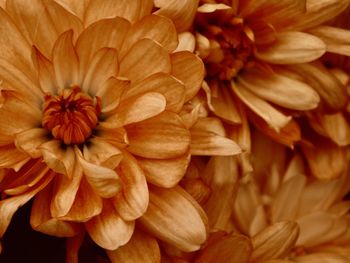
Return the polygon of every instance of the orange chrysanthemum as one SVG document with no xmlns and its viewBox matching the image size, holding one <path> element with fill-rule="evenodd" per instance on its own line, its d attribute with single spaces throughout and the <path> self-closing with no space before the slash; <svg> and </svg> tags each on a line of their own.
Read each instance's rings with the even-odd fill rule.
<svg viewBox="0 0 350 263">
<path fill-rule="evenodd" d="M 177 184 L 184 174 L 192 154 L 232 155 L 241 151 L 233 141 L 226 139 L 222 123 L 214 118 L 207 118 L 198 114 L 198 107 L 190 101 L 200 88 L 204 74 L 203 64 L 198 57 L 187 51 L 174 52 L 178 43 L 176 30 L 170 19 L 150 13 L 154 2 L 145 0 L 125 1 L 77 1 L 9 0 L 1 2 L 0 17 L 0 120 L 0 167 L 2 171 L 0 179 L 2 198 L 0 202 L 0 237 L 3 235 L 17 209 L 35 196 L 30 221 L 33 229 L 52 235 L 63 237 L 74 237 L 85 230 L 97 244 L 108 250 L 112 262 L 125 257 L 130 249 L 148 250 L 149 255 L 159 262 L 159 247 L 153 236 L 134 231 L 136 219 L 146 230 L 160 239 L 185 251 L 197 250 L 206 238 L 206 216 L 193 198 Z"/>
</svg>

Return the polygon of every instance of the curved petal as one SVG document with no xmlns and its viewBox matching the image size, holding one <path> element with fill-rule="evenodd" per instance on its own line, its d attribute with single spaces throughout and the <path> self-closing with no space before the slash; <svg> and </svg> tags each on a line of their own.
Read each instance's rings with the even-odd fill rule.
<svg viewBox="0 0 350 263">
<path fill-rule="evenodd" d="M 142 39 L 134 44 L 130 49 L 128 53 L 121 59 L 120 64 L 120 70 L 119 75 L 130 79 L 132 83 L 142 80 L 155 73 L 159 72 L 170 73 L 171 71 L 171 64 L 169 55 L 167 51 L 159 44 L 152 40 L 148 39 Z"/>
<path fill-rule="evenodd" d="M 53 64 L 56 78 L 59 89 L 67 88 L 75 85 L 79 85 L 78 80 L 79 67 L 79 63 L 78 58 L 73 45 L 73 31 L 69 30 L 61 34 L 55 43 L 52 54 L 53 60 Z"/>
<path fill-rule="evenodd" d="M 154 0 L 155 6 L 159 8 L 155 13 L 156 14 L 168 17 L 173 21 L 176 27 L 179 32 L 186 31 L 191 26 L 197 10 L 199 0 L 186 0 L 182 1 L 170 0 Z"/>
<path fill-rule="evenodd" d="M 225 137 L 225 131 L 223 125 L 219 119 L 213 118 L 199 118 L 197 122 L 193 126 L 190 131 L 191 133 L 191 155 L 233 155 L 241 153 L 241 149 L 237 143 L 230 139 Z"/>
<path fill-rule="evenodd" d="M 87 222 L 85 224 L 86 229 L 92 239 L 100 246 L 108 250 L 114 250 L 123 245 L 127 243 L 130 239 L 134 230 L 134 221 L 124 221 L 117 213 L 112 205 L 109 201 L 105 201 L 103 205 L 103 210 L 101 214 L 96 216 Z"/>
<path fill-rule="evenodd" d="M 96 52 L 96 53 L 89 64 L 87 70 L 85 74 L 82 78 L 83 78 L 82 83 L 82 89 L 89 94 L 96 95 L 98 91 L 101 87 L 101 83 L 105 83 L 109 78 L 117 75 L 119 68 L 117 50 L 109 48 L 104 48 Z"/>
<path fill-rule="evenodd" d="M 291 116 L 286 116 L 274 108 L 269 104 L 265 101 L 261 99 L 242 86 L 239 87 L 235 85 L 232 85 L 232 88 L 236 95 L 253 111 L 263 119 L 274 129 L 278 131 L 282 128 L 287 125 L 287 123 L 291 120 Z"/>
<path fill-rule="evenodd" d="M 163 113 L 155 117 L 142 122 L 130 125 L 126 127 L 129 143 L 128 151 L 134 154 L 142 157 L 159 159 L 172 158 L 185 154 L 187 152 L 190 142 L 190 135 L 188 130 L 184 126 L 180 117 L 176 114 L 169 112 L 163 112 Z"/>
<path fill-rule="evenodd" d="M 174 76 L 185 84 L 185 100 L 186 102 L 194 97 L 198 92 L 201 86 L 204 76 L 205 72 L 204 65 L 200 58 L 192 53 L 187 51 L 183 51 L 171 54 L 172 74 Z"/>
<path fill-rule="evenodd" d="M 350 31 L 345 29 L 335 27 L 327 26 L 320 26 L 310 30 L 309 33 L 310 33 L 318 37 L 324 41 L 327 45 L 327 51 L 330 52 L 347 56 L 350 56 Z"/>
<path fill-rule="evenodd" d="M 315 89 L 322 99 L 321 104 L 327 111 L 334 112 L 341 110 L 346 104 L 348 100 L 348 97 L 346 89 L 344 85 L 320 63 L 306 63 L 304 64 L 292 65 L 294 66 L 289 69 L 294 72 L 298 75 L 303 77 L 308 84 Z"/>
<path fill-rule="evenodd" d="M 85 29 L 79 37 L 76 44 L 76 50 L 79 58 L 80 66 L 80 76 L 84 76 L 87 69 L 88 65 L 95 54 L 99 50 L 106 47 L 109 48 L 113 48 L 119 51 L 121 46 L 128 31 L 130 26 L 130 22 L 120 17 L 109 19 L 104 19 L 97 22 L 91 25 Z"/>
<path fill-rule="evenodd" d="M 306 0 L 307 4 L 306 8 L 307 12 L 298 18 L 292 26 L 293 30 L 300 30 L 300 31 L 314 27 L 323 24 L 328 21 L 332 19 L 338 15 L 346 9 L 349 5 L 349 1 L 325 0 L 320 1 L 318 0 Z"/>
<path fill-rule="evenodd" d="M 53 178 L 55 174 L 54 173 L 50 173 L 45 177 L 32 189 L 24 194 L 17 196 L 11 197 L 0 201 L 0 237 L 2 237 L 7 228 L 11 221 L 12 217 L 19 207 L 23 206 L 26 203 L 34 196 L 40 191 L 48 185 Z"/>
<path fill-rule="evenodd" d="M 180 111 L 184 103 L 185 88 L 183 84 L 177 79 L 166 73 L 157 73 L 148 77 L 127 89 L 126 94 L 122 97 L 125 99 L 147 92 L 157 92 L 162 94 L 166 99 L 166 110 L 177 112 Z"/>
<path fill-rule="evenodd" d="M 152 234 L 158 238 L 170 244 L 175 246 L 181 250 L 187 252 L 194 251 L 200 248 L 200 245 L 205 242 L 207 235 L 207 219 L 205 213 L 191 196 L 181 188 L 177 186 L 173 188 L 167 189 L 159 188 L 154 186 L 150 188 L 150 204 L 145 214 L 140 219 L 141 224 Z"/>
<path fill-rule="evenodd" d="M 0 168 L 12 168 L 16 171 L 18 171 L 30 158 L 29 154 L 24 153 L 19 150 L 12 144 L 9 145 L 1 146 L 0 147 Z"/>
<path fill-rule="evenodd" d="M 166 101 L 163 95 L 159 93 L 155 92 L 149 92 L 141 95 L 130 98 L 126 100 L 123 100 L 115 111 L 115 113 L 108 118 L 103 124 L 103 126 L 108 127 L 115 128 L 122 127 L 126 125 L 143 121 L 158 115 L 165 110 L 166 105 Z"/>
<path fill-rule="evenodd" d="M 58 237 L 71 237 L 76 235 L 82 231 L 81 226 L 75 223 L 67 222 L 57 219 L 51 217 L 50 210 L 50 201 L 52 193 L 52 188 L 53 184 L 50 185 L 38 193 L 35 198 L 32 207 L 31 211 L 30 220 L 31 227 L 37 231 L 50 235 Z"/>
<path fill-rule="evenodd" d="M 147 184 L 146 179 L 144 173 L 134 157 L 133 157 L 124 151 L 124 156 L 119 166 L 118 165 L 118 170 L 123 186 L 122 190 L 113 198 L 113 203 L 115 208 L 120 216 L 125 220 L 131 221 L 136 219 L 143 215 L 147 208 L 149 200 L 149 196 Z"/>
<path fill-rule="evenodd" d="M 88 146 L 84 146 L 83 154 L 85 159 L 92 163 L 97 165 L 101 165 L 108 168 L 113 169 L 119 164 L 123 156 L 122 157 L 122 152 L 116 147 L 110 144 L 104 140 L 98 137 L 96 137 L 89 140 L 89 144 Z"/>
<path fill-rule="evenodd" d="M 60 217 L 60 220 L 64 220 L 78 222 L 85 222 L 95 216 L 101 213 L 103 205 L 102 198 L 94 190 L 89 184 L 86 179 L 87 178 L 82 178 L 79 188 L 77 192 L 73 203 L 68 213 L 62 217 Z"/>
<path fill-rule="evenodd" d="M 57 94 L 57 85 L 54 70 L 53 65 L 50 60 L 49 60 L 35 47 L 33 47 L 33 58 L 34 62 L 36 65 L 38 73 L 38 77 L 40 85 L 41 90 L 45 93 Z"/>
<path fill-rule="evenodd" d="M 38 0 L 34 0 L 30 2 L 21 0 L 9 0 L 6 4 L 6 10 L 13 18 L 19 28 L 26 38 L 28 42 L 37 47 L 45 56 L 50 57 L 52 48 L 58 35 L 69 29 L 74 29 L 76 38 L 82 29 L 82 25 L 79 19 L 54 2 L 45 2 Z"/>
<path fill-rule="evenodd" d="M 7 13 L 2 9 L 0 11 L 0 35 L 7 36 L 0 38 L 0 44 L 1 50 L 0 57 L 6 61 L 8 61 L 30 79 L 34 80 L 36 75 L 32 64 L 31 53 L 31 46 L 25 39 L 20 31 L 17 27 L 12 21 Z"/>
<path fill-rule="evenodd" d="M 249 262 L 250 257 L 253 249 L 250 239 L 246 236 L 235 233 L 229 235 L 219 236 L 220 232 L 218 232 L 213 234 L 208 240 L 208 245 L 201 249 L 199 256 L 196 258 L 196 262 L 201 263 L 209 262 L 224 263 L 244 263 Z"/>
<path fill-rule="evenodd" d="M 255 73 L 245 73 L 237 79 L 242 85 L 253 93 L 261 98 L 281 106 L 285 108 L 299 110 L 309 110 L 313 109 L 317 107 L 320 100 L 318 93 L 311 87 L 307 84 L 303 82 L 277 74 L 266 75 L 262 75 Z"/>
<path fill-rule="evenodd" d="M 83 174 L 82 169 L 76 160 L 74 162 L 74 166 L 72 171 L 71 178 L 67 177 L 66 175 L 60 174 L 56 174 L 54 184 L 53 197 L 51 203 L 50 210 L 53 217 L 61 217 L 67 214 L 71 208 L 74 202 L 77 192 L 78 191 Z"/>
<path fill-rule="evenodd" d="M 149 0 L 133 0 L 135 1 L 121 0 L 117 1 L 111 0 L 106 0 L 102 1 L 96 0 L 90 0 L 88 7 L 86 8 L 85 17 L 85 25 L 88 25 L 98 20 L 105 18 L 114 17 L 119 16 L 117 17 L 122 17 L 129 20 L 129 21 L 133 22 L 147 14 L 152 10 L 153 5 L 153 1 Z"/>
<path fill-rule="evenodd" d="M 91 163 L 84 159 L 79 149 L 75 148 L 75 153 L 78 159 L 78 161 L 83 170 L 85 177 L 89 183 L 98 194 L 102 197 L 106 198 L 110 198 L 116 195 L 120 191 L 122 183 L 117 173 L 112 169 Z"/>
<path fill-rule="evenodd" d="M 41 150 L 39 149 L 40 145 L 41 145 L 49 140 L 48 136 L 48 132 L 46 129 L 40 128 L 33 128 L 35 129 L 30 129 L 17 134 L 16 133 L 15 143 L 16 147 L 17 147 L 22 150 L 28 154 L 33 158 L 38 158 L 42 156 Z"/>
<path fill-rule="evenodd" d="M 74 152 L 71 147 L 63 148 L 60 141 L 56 140 L 52 140 L 44 143 L 39 147 L 42 153 L 43 158 L 48 167 L 49 167 L 56 172 L 63 174 L 70 178 L 72 177 L 73 169 L 74 169 L 75 157 Z"/>
<path fill-rule="evenodd" d="M 0 134 L 5 135 L 13 136 L 17 133 L 21 132 L 25 130 L 41 126 L 41 111 L 37 108 L 35 104 L 31 104 L 27 103 L 21 98 L 16 96 L 16 94 L 7 92 L 2 92 L 5 100 L 3 104 L 0 108 L 0 120 L 1 118 L 0 127 Z"/>
<path fill-rule="evenodd" d="M 97 91 L 96 96 L 101 98 L 101 104 L 102 102 L 101 109 L 102 113 L 107 114 L 115 109 L 119 104 L 122 94 L 127 90 L 129 90 L 130 85 L 130 81 L 128 80 L 111 77 L 111 78 L 107 79 Z"/>
<path fill-rule="evenodd" d="M 254 260 L 261 261 L 265 260 L 272 259 L 284 258 L 290 251 L 294 247 L 299 235 L 299 227 L 296 222 L 288 221 L 283 221 L 274 224 L 266 228 L 260 232 L 252 238 L 252 242 L 254 249 L 251 259 Z"/>
<path fill-rule="evenodd" d="M 124 262 L 133 263 L 137 263 L 141 262 L 146 263 L 160 263 L 161 259 L 160 250 L 156 239 L 141 231 L 136 228 L 131 238 L 127 244 L 118 248 L 117 250 L 110 251 L 106 251 L 108 256 L 112 263 Z"/>
<path fill-rule="evenodd" d="M 154 40 L 167 50 L 170 53 L 175 50 L 178 44 L 176 29 L 171 21 L 165 17 L 154 15 L 149 15 L 144 17 L 140 20 L 133 24 L 129 31 L 122 48 L 121 55 L 122 56 L 137 42 L 142 39 L 146 38 Z"/>
<path fill-rule="evenodd" d="M 301 32 L 284 32 L 277 35 L 277 41 L 270 47 L 268 49 L 260 50 L 256 53 L 257 58 L 270 63 L 277 64 L 293 64 L 310 62 L 315 60 L 323 55 L 326 51 L 326 44 L 320 39 L 310 34 L 305 33 Z"/>
<path fill-rule="evenodd" d="M 174 187 L 184 176 L 190 161 L 190 155 L 191 154 L 187 153 L 179 157 L 171 159 L 166 159 L 160 160 L 154 159 L 138 158 L 137 160 L 142 169 L 144 170 L 146 178 L 148 182 L 160 187 L 169 188 Z"/>
</svg>

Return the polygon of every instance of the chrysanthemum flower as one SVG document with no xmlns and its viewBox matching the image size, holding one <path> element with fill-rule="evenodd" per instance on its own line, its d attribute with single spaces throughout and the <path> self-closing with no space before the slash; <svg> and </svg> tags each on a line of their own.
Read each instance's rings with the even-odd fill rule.
<svg viewBox="0 0 350 263">
<path fill-rule="evenodd" d="M 74 1 L 10 0 L 1 2 L 0 15 L 0 120 L 0 166 L 1 170 L 0 185 L 2 196 L 0 203 L 0 238 L 4 233 L 15 211 L 35 196 L 30 221 L 33 229 L 52 235 L 63 237 L 75 236 L 85 230 L 98 245 L 110 251 L 109 256 L 113 261 L 122 258 L 134 249 L 148 251 L 148 255 L 157 257 L 158 245 L 152 235 L 141 235 L 135 229 L 135 220 L 151 234 L 185 251 L 196 250 L 206 239 L 206 216 L 194 199 L 177 184 L 186 171 L 191 154 L 222 154 L 231 155 L 240 151 L 239 147 L 232 141 L 225 138 L 211 129 L 213 120 L 200 119 L 189 102 L 187 111 L 181 109 L 199 90 L 204 74 L 204 67 L 199 58 L 189 52 L 174 52 L 178 42 L 176 29 L 169 19 L 151 13 L 153 1 Z M 215 147 L 215 142 L 220 142 L 219 147 Z M 123 249 L 115 250 L 126 243 Z"/>
<path fill-rule="evenodd" d="M 337 78 L 324 74 L 327 70 L 321 64 L 313 62 L 323 55 L 326 51 L 339 53 L 347 50 L 344 44 L 341 52 L 337 47 L 344 43 L 340 41 L 342 36 L 337 28 L 332 28 L 337 34 L 338 45 L 331 45 L 319 32 L 323 28 L 323 24 L 332 19 L 347 8 L 349 1 L 333 0 L 319 1 L 315 0 L 251 1 L 236 0 L 232 1 L 220 0 L 214 1 L 204 0 L 199 2 L 199 6 L 193 27 L 187 29 L 194 34 L 182 33 L 181 44 L 190 50 L 195 49 L 205 63 L 207 72 L 206 81 L 203 86 L 208 96 L 208 105 L 213 112 L 227 123 L 236 125 L 244 123 L 247 116 L 253 124 L 278 141 L 291 146 L 300 139 L 300 129 L 297 123 L 293 121 L 292 117 L 297 116 L 302 112 L 320 108 L 329 112 L 338 110 L 345 106 L 347 99 L 345 87 Z M 239 103 L 244 103 L 246 114 L 241 114 Z M 241 148 L 249 150 L 249 145 L 240 142 Z M 178 4 L 178 9 L 183 8 Z"/>
<path fill-rule="evenodd" d="M 350 183 L 347 169 L 339 178 L 326 181 L 320 181 L 306 176 L 309 172 L 300 155 L 293 155 L 290 160 L 286 154 L 285 149 L 261 137 L 257 137 L 257 141 L 254 141 L 256 147 L 254 151 L 254 174 L 251 179 L 242 182 L 238 189 L 233 212 L 235 225 L 243 234 L 252 237 L 252 243 L 253 247 L 251 259 L 255 262 L 269 262 L 275 259 L 288 260 L 287 262 L 317 262 L 323 256 L 331 261 L 338 259 L 346 263 L 350 258 L 345 254 L 350 244 L 349 227 L 349 202 L 343 198 L 349 192 Z M 271 154 L 279 158 L 270 158 L 265 156 L 267 147 Z"/>
</svg>

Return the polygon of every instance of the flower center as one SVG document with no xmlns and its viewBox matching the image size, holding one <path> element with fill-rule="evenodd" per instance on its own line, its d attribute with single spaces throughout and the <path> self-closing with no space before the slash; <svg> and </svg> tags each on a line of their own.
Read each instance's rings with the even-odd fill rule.
<svg viewBox="0 0 350 263">
<path fill-rule="evenodd" d="M 254 34 L 252 30 L 243 23 L 243 19 L 236 17 L 227 10 L 223 10 L 207 14 L 198 14 L 195 21 L 195 26 L 197 27 L 197 31 L 208 39 L 210 43 L 210 53 L 204 59 L 206 63 L 206 68 L 208 77 L 217 77 L 222 80 L 230 80 L 236 76 L 240 70 L 245 67 L 254 51 Z"/>
<path fill-rule="evenodd" d="M 66 144 L 81 144 L 91 135 L 98 122 L 98 116 L 100 112 L 100 100 L 97 96 L 95 102 L 94 102 L 91 97 L 81 91 L 79 87 L 73 87 L 68 89 L 64 89 L 58 96 L 46 95 L 43 107 L 43 114 L 42 125 L 51 132 L 54 138 L 61 140 Z"/>
</svg>

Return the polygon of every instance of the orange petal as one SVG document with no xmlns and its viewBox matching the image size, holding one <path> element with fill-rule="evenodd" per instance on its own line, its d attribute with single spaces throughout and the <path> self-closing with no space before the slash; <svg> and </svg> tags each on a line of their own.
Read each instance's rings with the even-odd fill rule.
<svg viewBox="0 0 350 263">
<path fill-rule="evenodd" d="M 162 94 L 166 99 L 166 110 L 177 112 L 179 112 L 183 105 L 184 101 L 185 88 L 183 84 L 177 79 L 168 74 L 164 73 L 157 73 L 150 76 L 136 84 L 131 86 L 126 92 L 125 96 L 123 98 L 125 99 L 133 96 L 140 95 L 146 92 L 157 92 Z"/>
<path fill-rule="evenodd" d="M 8 171 L 4 180 L 2 183 L 1 188 L 5 194 L 10 195 L 19 195 L 24 193 L 28 191 L 38 183 L 41 179 L 48 175 L 49 168 L 42 161 L 42 159 L 31 159 L 30 161 L 26 162 L 24 166 L 17 172 L 12 171 Z"/>
<path fill-rule="evenodd" d="M 298 18 L 306 12 L 306 0 L 264 0 L 260 1 L 248 0 L 243 3 L 239 2 L 240 12 L 239 11 L 240 17 L 251 17 L 258 18 L 267 23 L 270 24 L 279 31 L 283 30 L 285 28 L 292 27 L 296 22 Z"/>
<path fill-rule="evenodd" d="M 18 70 L 22 72 L 19 76 L 29 76 L 29 78 L 34 80 L 35 73 L 31 58 L 31 47 L 21 32 L 18 28 L 12 21 L 9 15 L 2 9 L 0 11 L 0 23 L 1 25 L 0 30 L 0 34 L 6 36 L 6 38 L 1 38 L 0 42 L 0 46 L 2 51 L 0 56 L 1 60 L 7 61 Z M 38 91 L 34 88 L 32 92 Z M 0 64 L 4 64 L 2 61 Z"/>
<path fill-rule="evenodd" d="M 206 3 L 204 4 L 203 4 L 197 8 L 197 12 L 202 13 L 212 13 L 218 10 L 227 10 L 232 8 L 232 7 L 225 4 Z"/>
<path fill-rule="evenodd" d="M 229 230 L 233 209 L 234 201 L 233 197 L 235 194 L 238 182 L 238 164 L 235 158 L 231 157 L 212 157 L 208 163 L 203 175 L 203 180 L 211 188 L 211 194 L 208 200 L 203 207 L 208 216 L 211 229 Z M 219 200 L 227 200 L 224 202 Z"/>
<path fill-rule="evenodd" d="M 202 263 L 208 262 L 225 263 L 244 263 L 249 262 L 252 250 L 252 245 L 250 240 L 248 237 L 234 233 L 224 236 L 216 240 L 212 241 L 211 236 L 208 240 L 208 246 L 205 246 L 201 251 L 199 255 L 195 262 Z"/>
<path fill-rule="evenodd" d="M 150 39 L 142 39 L 134 44 L 130 49 L 128 53 L 121 59 L 120 64 L 120 70 L 119 75 L 130 79 L 133 83 L 144 79 L 155 73 L 159 72 L 170 73 L 171 69 L 171 64 L 168 52 L 159 44 L 154 41 Z"/>
<path fill-rule="evenodd" d="M 76 263 L 80 262 L 78 260 L 79 250 L 84 240 L 85 233 L 84 232 L 82 233 L 77 235 L 73 237 L 69 238 L 66 239 L 66 263 Z"/>
<path fill-rule="evenodd" d="M 199 57 L 190 52 L 186 51 L 182 51 L 171 54 L 172 74 L 174 76 L 185 84 L 185 101 L 192 99 L 198 92 L 201 86 L 204 77 L 205 71 L 203 63 Z"/>
<path fill-rule="evenodd" d="M 313 61 L 322 56 L 326 51 L 326 44 L 320 39 L 310 34 L 305 33 L 301 32 L 285 32 L 277 34 L 277 42 L 269 48 L 265 50 L 261 50 L 257 52 L 256 56 L 260 59 L 267 62 L 275 64 L 293 64 L 309 62 Z"/>
<path fill-rule="evenodd" d="M 52 193 L 52 188 L 53 184 L 50 185 L 37 194 L 34 200 L 32 207 L 30 219 L 30 223 L 33 229 L 40 232 L 50 235 L 58 237 L 71 237 L 77 234 L 82 231 L 81 226 L 75 223 L 67 222 L 57 219 L 51 217 L 50 210 L 50 201 Z"/>
<path fill-rule="evenodd" d="M 122 57 L 135 43 L 142 39 L 146 38 L 154 40 L 167 50 L 170 53 L 174 51 L 178 44 L 176 30 L 173 24 L 170 20 L 165 17 L 153 15 L 147 15 L 140 20 L 133 24 L 129 31 L 120 53 Z"/>
<path fill-rule="evenodd" d="M 77 53 L 79 57 L 80 67 L 80 75 L 84 76 L 90 61 L 98 50 L 105 47 L 112 48 L 119 50 L 130 27 L 130 23 L 126 20 L 118 17 L 111 19 L 104 19 L 97 22 L 91 25 L 85 29 L 79 37 L 77 41 L 76 46 Z"/>
<path fill-rule="evenodd" d="M 124 152 L 123 158 L 118 168 L 123 187 L 121 191 L 113 198 L 113 203 L 115 208 L 120 216 L 125 220 L 131 221 L 136 219 L 143 215 L 147 208 L 149 200 L 149 196 L 147 184 L 143 171 L 136 161 L 133 156 L 128 154 L 129 153 Z"/>
<path fill-rule="evenodd" d="M 74 166 L 72 171 L 71 178 L 70 178 L 65 175 L 61 174 L 56 174 L 54 190 L 53 191 L 53 196 L 50 209 L 53 217 L 59 217 L 63 216 L 67 214 L 71 208 L 73 204 L 78 190 L 80 185 L 81 179 L 83 175 L 83 171 L 77 161 L 74 161 Z"/>
<path fill-rule="evenodd" d="M 267 75 L 263 75 L 254 73 L 246 73 L 239 77 L 239 83 L 253 93 L 261 98 L 281 106 L 285 108 L 299 110 L 308 110 L 313 109 L 317 107 L 320 100 L 320 98 L 316 91 L 311 87 L 305 83 L 297 80 L 280 75 L 276 74 Z"/>
<path fill-rule="evenodd" d="M 6 10 L 11 16 L 16 23 L 19 29 L 26 38 L 29 43 L 38 47 L 40 51 L 44 54 L 49 57 L 51 53 L 52 48 L 57 37 L 57 32 L 49 14 L 48 13 L 42 1 L 38 0 L 34 0 L 30 2 L 23 0 L 8 0 L 6 3 Z"/>
<path fill-rule="evenodd" d="M 206 92 L 209 109 L 214 112 L 217 116 L 221 118 L 226 122 L 233 124 L 241 124 L 242 120 L 237 108 L 230 90 L 226 87 L 220 84 L 215 82 L 210 84 L 210 88 L 208 84 L 205 80 L 202 85 L 203 90 Z"/>
<path fill-rule="evenodd" d="M 94 190 L 89 184 L 85 177 L 81 181 L 80 185 L 71 208 L 67 214 L 60 218 L 60 220 L 64 220 L 78 222 L 85 222 L 95 216 L 101 213 L 103 204 L 102 199 Z"/>
<path fill-rule="evenodd" d="M 102 125 L 106 127 L 116 128 L 121 127 L 126 125 L 143 121 L 158 115 L 165 110 L 166 104 L 166 100 L 162 94 L 155 92 L 149 92 L 141 95 L 132 97 L 126 100 L 123 100 L 115 111 L 115 113 L 108 118 Z"/>
<path fill-rule="evenodd" d="M 178 35 L 179 41 L 179 43 L 175 51 L 173 52 L 185 51 L 194 52 L 196 43 L 194 42 L 196 42 L 195 38 L 193 34 L 189 32 L 183 32 Z"/>
<path fill-rule="evenodd" d="M 103 205 L 103 210 L 101 214 L 96 216 L 87 222 L 85 224 L 86 229 L 92 239 L 100 246 L 108 250 L 114 250 L 123 245 L 127 243 L 130 239 L 134 230 L 134 221 L 124 221 L 117 213 L 112 205 L 109 201 L 105 201 Z"/>
<path fill-rule="evenodd" d="M 84 158 L 90 162 L 97 165 L 101 165 L 108 168 L 113 169 L 119 164 L 121 159 L 123 158 L 122 153 L 118 148 L 114 146 L 102 139 L 98 137 L 93 138 L 89 140 L 89 144 L 87 147 L 85 144 L 83 151 Z"/>
<path fill-rule="evenodd" d="M 309 63 L 305 64 L 292 65 L 294 66 L 290 69 L 300 76 L 301 75 L 310 86 L 314 88 L 322 99 L 321 104 L 328 111 L 337 111 L 345 106 L 347 102 L 347 95 L 345 86 L 332 74 L 323 66 L 319 63 Z"/>
<path fill-rule="evenodd" d="M 78 58 L 73 45 L 72 41 L 73 35 L 73 31 L 71 30 L 61 34 L 55 43 L 52 54 L 53 60 L 54 69 L 58 86 L 60 90 L 61 89 L 67 88 L 71 86 L 78 85 L 78 81 L 79 65 Z"/>
<path fill-rule="evenodd" d="M 316 178 L 326 180 L 336 178 L 342 175 L 346 168 L 347 164 L 346 153 L 344 149 L 339 147 L 332 143 L 325 140 L 316 140 L 314 146 L 310 147 L 306 146 L 302 148 L 304 154 L 308 163 L 312 173 Z"/>
<path fill-rule="evenodd" d="M 350 56 L 350 31 L 345 29 L 338 28 L 329 26 L 320 26 L 315 28 L 314 28 L 309 31 L 311 34 L 315 35 L 324 41 L 327 45 L 327 51 L 330 52 L 347 56 Z"/>
<path fill-rule="evenodd" d="M 29 191 L 24 194 L 17 196 L 8 198 L 0 201 L 0 237 L 2 237 L 7 228 L 11 221 L 12 217 L 19 207 L 23 206 L 26 203 L 41 190 L 46 187 L 53 178 L 55 174 L 54 173 L 50 173 L 40 181 L 33 189 Z"/>
<path fill-rule="evenodd" d="M 52 140 L 42 144 L 39 148 L 41 150 L 43 158 L 48 167 L 57 172 L 65 175 L 70 178 L 73 171 L 75 159 L 74 152 L 70 146 L 65 149 L 61 148 L 61 142 L 57 140 Z"/>
<path fill-rule="evenodd" d="M 222 124 L 219 119 L 211 118 L 200 118 L 191 129 L 191 155 L 233 155 L 241 153 L 241 148 L 233 141 L 225 137 L 225 133 L 224 128 Z M 223 133 L 219 134 L 222 129 Z"/>
<path fill-rule="evenodd" d="M 348 7 L 349 3 L 348 1 L 328 0 L 306 0 L 307 5 L 306 8 L 307 12 L 303 15 L 299 16 L 298 18 L 292 26 L 293 30 L 300 30 L 300 31 L 320 25 L 332 19 L 342 12 Z"/>
<path fill-rule="evenodd" d="M 137 263 L 141 262 L 146 263 L 160 263 L 161 259 L 160 250 L 156 239 L 141 231 L 136 228 L 131 238 L 127 244 L 118 248 L 118 249 L 113 251 L 107 250 L 107 254 L 112 263 L 124 262 L 133 263 Z"/>
<path fill-rule="evenodd" d="M 24 153 L 16 148 L 14 145 L 6 145 L 4 146 L 0 146 L 0 168 L 11 168 L 17 171 L 31 158 L 28 154 Z"/>
<path fill-rule="evenodd" d="M 169 0 L 157 0 L 153 2 L 158 9 L 155 13 L 156 14 L 168 17 L 174 22 L 176 27 L 179 32 L 187 30 L 191 26 L 197 10 L 199 0 L 187 0 L 183 1 Z"/>
<path fill-rule="evenodd" d="M 122 183 L 117 173 L 112 169 L 98 165 L 96 165 L 84 159 L 79 149 L 75 148 L 75 152 L 78 159 L 80 165 L 84 173 L 85 177 L 89 183 L 98 194 L 102 197 L 106 198 L 110 198 L 116 195 L 120 191 Z"/>
<path fill-rule="evenodd" d="M 146 178 L 148 182 L 161 187 L 167 188 L 174 187 L 182 178 L 184 176 L 190 160 L 190 154 L 185 154 L 179 157 L 171 159 L 166 159 L 160 160 L 154 159 L 138 158 L 137 160 L 142 169 L 144 170 Z"/>
<path fill-rule="evenodd" d="M 261 260 L 276 259 L 285 257 L 295 245 L 296 240 L 297 242 L 299 231 L 299 227 L 296 222 L 288 221 L 283 221 L 274 224 L 266 228 L 252 238 L 252 241 L 254 249 L 251 260 L 255 260 L 259 261 Z"/>
<path fill-rule="evenodd" d="M 285 220 L 292 220 L 296 219 L 300 201 L 300 198 L 304 189 L 306 182 L 306 176 L 298 176 L 296 175 L 291 178 L 283 183 L 279 188 L 275 194 L 275 196 L 271 204 L 271 222 L 277 222 Z M 290 198 L 293 194 L 294 198 Z M 286 206 L 286 202 L 288 202 L 288 206 Z"/>
<path fill-rule="evenodd" d="M 114 110 L 119 104 L 122 94 L 126 91 L 130 89 L 130 81 L 128 80 L 111 77 L 111 78 L 107 79 L 99 88 L 96 93 L 96 96 L 101 98 L 102 107 L 101 111 L 105 114 L 110 112 Z"/>
<path fill-rule="evenodd" d="M 207 237 L 206 229 L 207 225 L 207 219 L 204 212 L 189 194 L 179 187 L 177 186 L 170 189 L 166 189 L 155 187 L 150 188 L 150 204 L 145 214 L 140 219 L 140 221 L 145 228 L 152 234 L 158 238 L 186 252 L 198 250 Z"/>
<path fill-rule="evenodd" d="M 34 64 L 35 62 L 37 68 L 39 81 L 41 90 L 45 93 L 57 94 L 57 86 L 53 65 L 50 60 L 49 60 L 34 46 L 33 50 Z"/>
<path fill-rule="evenodd" d="M 85 25 L 88 25 L 98 20 L 106 18 L 118 16 L 126 19 L 133 22 L 144 16 L 146 14 L 148 14 L 152 11 L 153 1 L 149 0 L 136 0 L 131 2 L 127 0 L 113 1 L 115 0 L 106 0 L 102 2 L 98 0 L 91 0 L 86 10 L 85 17 Z"/>
<path fill-rule="evenodd" d="M 94 56 L 88 65 L 87 70 L 83 77 L 83 81 L 81 87 L 84 91 L 90 94 L 95 95 L 97 94 L 101 86 L 101 83 L 105 83 L 109 78 L 117 75 L 119 69 L 117 52 L 115 49 L 107 48 L 103 48 L 96 52 Z"/>
<path fill-rule="evenodd" d="M 40 126 L 41 120 L 41 113 L 38 106 L 37 108 L 35 104 L 28 104 L 22 99 L 13 94 L 7 94 L 10 92 L 3 92 L 5 101 L 0 109 L 0 120 L 1 118 L 0 127 L 0 134 L 4 135 L 13 136 L 17 133 L 21 132 L 25 130 Z"/>
<path fill-rule="evenodd" d="M 134 154 L 142 157 L 159 159 L 172 158 L 182 155 L 187 152 L 190 141 L 190 135 L 188 130 L 184 126 L 180 117 L 174 113 L 168 112 L 163 112 L 162 114 L 142 122 L 130 125 L 126 127 L 129 143 L 128 151 Z"/>
<path fill-rule="evenodd" d="M 274 129 L 278 131 L 282 128 L 287 125 L 287 123 L 291 120 L 291 116 L 286 116 L 277 110 L 265 101 L 258 97 L 242 86 L 232 85 L 232 88 L 236 95 L 253 111 L 263 119 Z"/>
<path fill-rule="evenodd" d="M 28 154 L 33 158 L 38 158 L 42 156 L 41 150 L 38 147 L 49 140 L 47 136 L 49 132 L 45 129 L 41 128 L 33 128 L 35 129 L 30 129 L 20 133 L 16 134 L 16 138 L 15 141 L 16 147 L 22 150 Z"/>
</svg>

